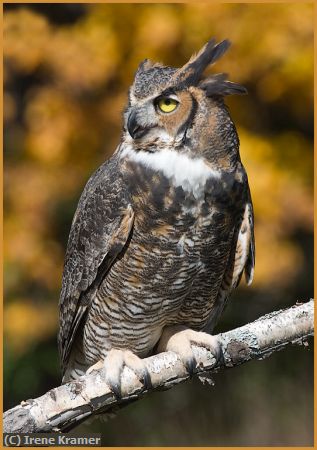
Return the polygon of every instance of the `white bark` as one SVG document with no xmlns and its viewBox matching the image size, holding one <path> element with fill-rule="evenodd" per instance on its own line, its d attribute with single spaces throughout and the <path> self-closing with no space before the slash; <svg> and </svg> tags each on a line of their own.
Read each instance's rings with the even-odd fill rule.
<svg viewBox="0 0 317 450">
<path fill-rule="evenodd" d="M 61 431 L 72 427 L 100 410 L 110 410 L 117 405 L 134 400 L 146 394 L 141 383 L 130 369 L 125 366 L 122 376 L 122 386 L 123 400 L 118 401 L 105 382 L 101 370 L 82 377 L 78 381 L 71 382 L 53 389 L 37 399 L 24 401 L 19 405 L 4 413 L 4 432 L 18 433 Z M 226 367 L 233 367 L 253 359 L 262 359 L 283 348 L 290 343 L 304 344 L 308 337 L 313 335 L 314 325 L 314 301 L 296 305 L 285 310 L 273 312 L 239 328 L 218 335 L 224 358 L 218 363 L 209 351 L 202 347 L 192 346 L 197 362 L 197 373 L 207 379 L 211 373 Z M 176 354 L 171 352 L 165 352 L 145 359 L 151 378 L 153 389 L 170 389 L 173 385 L 186 381 L 189 377 L 184 366 Z"/>
</svg>

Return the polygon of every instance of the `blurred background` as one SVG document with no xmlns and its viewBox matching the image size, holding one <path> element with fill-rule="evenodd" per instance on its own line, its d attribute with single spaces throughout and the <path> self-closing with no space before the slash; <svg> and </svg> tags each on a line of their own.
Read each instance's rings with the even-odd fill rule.
<svg viewBox="0 0 317 450">
<path fill-rule="evenodd" d="M 231 39 L 233 46 L 212 71 L 230 73 L 230 80 L 246 85 L 249 96 L 226 99 L 241 139 L 241 156 L 248 173 L 254 203 L 257 253 L 255 279 L 252 287 L 246 289 L 244 282 L 234 294 L 216 330 L 220 332 L 242 325 L 268 312 L 292 305 L 297 301 L 306 301 L 313 296 L 313 3 L 253 4 L 5 4 L 4 33 L 5 78 L 4 111 L 5 128 L 4 211 L 5 298 L 4 321 L 5 332 L 4 399 L 6 409 L 25 399 L 36 397 L 61 383 L 56 338 L 58 319 L 58 302 L 64 254 L 71 222 L 80 194 L 91 173 L 112 154 L 120 139 L 121 115 L 137 65 L 144 57 L 179 67 L 211 37 Z M 263 361 L 254 362 L 215 375 L 215 387 L 203 386 L 196 380 L 166 392 L 155 393 L 121 411 L 117 417 L 105 424 L 82 425 L 79 431 L 103 432 L 103 445 L 157 446 L 313 446 L 313 354 L 311 341 L 309 348 L 291 347 Z"/>
</svg>

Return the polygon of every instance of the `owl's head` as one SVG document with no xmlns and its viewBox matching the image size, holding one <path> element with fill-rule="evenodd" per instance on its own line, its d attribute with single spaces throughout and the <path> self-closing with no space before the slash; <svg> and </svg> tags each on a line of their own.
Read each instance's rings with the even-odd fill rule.
<svg viewBox="0 0 317 450">
<path fill-rule="evenodd" d="M 124 139 L 135 148 L 148 149 L 152 151 L 154 146 L 185 145 L 190 139 L 198 141 L 203 145 L 202 133 L 205 137 L 224 123 L 229 116 L 223 104 L 223 97 L 232 94 L 246 94 L 246 89 L 241 85 L 228 81 L 225 74 L 217 74 L 207 77 L 203 77 L 203 73 L 208 66 L 220 58 L 231 44 L 227 39 L 217 44 L 212 39 L 181 68 L 168 67 L 158 63 L 153 63 L 148 60 L 143 61 L 138 68 L 133 84 L 129 91 L 129 101 L 124 116 Z"/>
</svg>

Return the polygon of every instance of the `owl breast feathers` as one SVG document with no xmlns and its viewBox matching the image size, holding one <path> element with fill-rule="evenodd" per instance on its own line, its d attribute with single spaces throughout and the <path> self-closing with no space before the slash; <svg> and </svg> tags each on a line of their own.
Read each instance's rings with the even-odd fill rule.
<svg viewBox="0 0 317 450">
<path fill-rule="evenodd" d="M 190 344 L 195 342 L 208 347 L 217 355 L 217 342 L 211 333 L 225 306 L 230 293 L 238 284 L 244 271 L 248 285 L 252 281 L 254 265 L 253 211 L 247 177 L 239 156 L 239 140 L 235 126 L 224 103 L 224 95 L 246 93 L 245 88 L 227 80 L 223 73 L 203 78 L 203 71 L 228 49 L 228 40 L 217 44 L 212 39 L 181 68 L 168 67 L 145 60 L 140 64 L 129 92 L 128 104 L 124 113 L 122 139 L 114 155 L 93 174 L 82 193 L 72 224 L 66 254 L 60 300 L 59 347 L 64 381 L 74 379 L 100 365 L 104 368 L 107 379 L 114 391 L 120 396 L 120 375 L 124 365 L 131 367 L 143 382 L 150 382 L 142 358 L 159 351 L 170 350 L 177 352 L 189 371 L 194 370 L 195 363 Z"/>
</svg>

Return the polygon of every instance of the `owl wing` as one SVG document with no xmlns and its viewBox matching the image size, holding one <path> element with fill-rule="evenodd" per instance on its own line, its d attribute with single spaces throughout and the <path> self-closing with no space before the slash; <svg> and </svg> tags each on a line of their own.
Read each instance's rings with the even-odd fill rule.
<svg viewBox="0 0 317 450">
<path fill-rule="evenodd" d="M 234 255 L 234 259 L 231 286 L 232 289 L 239 285 L 243 272 L 244 272 L 246 281 L 249 286 L 252 282 L 254 273 L 255 259 L 255 250 L 254 227 L 254 219 L 253 208 L 249 186 L 247 184 L 246 201 L 244 207 L 243 215 L 238 227 L 238 235 Z"/>
<path fill-rule="evenodd" d="M 60 300 L 60 327 L 58 340 L 63 373 L 66 367 L 77 329 L 87 310 L 93 296 L 105 275 L 126 244 L 133 225 L 134 214 L 129 201 L 129 196 L 122 179 L 118 159 L 116 155 L 105 163 L 92 175 L 85 188 L 80 199 L 72 224 L 68 242 L 64 267 Z"/>
<path fill-rule="evenodd" d="M 205 328 L 207 332 L 211 333 L 227 303 L 229 296 L 233 289 L 239 285 L 243 273 L 244 271 L 247 284 L 250 285 L 252 281 L 254 272 L 255 260 L 254 220 L 253 207 L 249 187 L 246 180 L 246 193 L 245 200 L 242 206 L 240 217 L 233 235 L 233 244 L 231 250 L 227 267 L 223 275 L 222 281 L 214 305 L 213 313 Z"/>
</svg>

